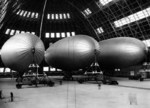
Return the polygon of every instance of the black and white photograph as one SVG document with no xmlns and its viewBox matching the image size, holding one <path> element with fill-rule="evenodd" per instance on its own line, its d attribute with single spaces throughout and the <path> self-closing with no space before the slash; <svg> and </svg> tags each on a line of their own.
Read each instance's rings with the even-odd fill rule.
<svg viewBox="0 0 150 108">
<path fill-rule="evenodd" d="M 0 0 L 0 108 L 150 108 L 150 0 Z"/>
</svg>

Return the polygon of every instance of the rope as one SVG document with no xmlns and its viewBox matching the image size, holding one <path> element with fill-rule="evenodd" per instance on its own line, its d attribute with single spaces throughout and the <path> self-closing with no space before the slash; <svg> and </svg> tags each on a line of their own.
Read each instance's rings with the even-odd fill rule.
<svg viewBox="0 0 150 108">
<path fill-rule="evenodd" d="M 44 6 L 43 9 L 41 21 L 40 28 L 39 38 L 41 38 L 42 32 L 43 22 L 45 10 L 47 2 L 47 0 L 45 0 Z"/>
</svg>

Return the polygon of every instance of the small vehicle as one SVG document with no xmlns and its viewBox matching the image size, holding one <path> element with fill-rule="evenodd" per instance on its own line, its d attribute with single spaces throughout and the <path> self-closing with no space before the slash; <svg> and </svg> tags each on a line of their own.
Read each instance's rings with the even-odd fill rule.
<svg viewBox="0 0 150 108">
<path fill-rule="evenodd" d="M 18 84 L 16 84 L 16 88 L 19 88 L 17 89 L 22 88 L 22 85 L 31 85 L 29 86 L 35 85 L 37 87 L 38 84 L 41 84 L 50 86 L 54 86 L 54 82 L 50 80 L 50 78 L 45 74 L 40 74 L 28 73 L 24 73 L 23 77 L 21 78 L 19 78 L 16 80 Z"/>
</svg>

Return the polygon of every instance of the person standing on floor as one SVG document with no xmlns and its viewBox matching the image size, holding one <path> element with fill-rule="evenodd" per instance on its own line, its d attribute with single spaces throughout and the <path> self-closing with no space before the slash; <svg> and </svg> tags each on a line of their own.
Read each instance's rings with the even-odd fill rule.
<svg viewBox="0 0 150 108">
<path fill-rule="evenodd" d="M 14 100 L 13 92 L 10 92 L 11 102 L 15 101 Z"/>
</svg>

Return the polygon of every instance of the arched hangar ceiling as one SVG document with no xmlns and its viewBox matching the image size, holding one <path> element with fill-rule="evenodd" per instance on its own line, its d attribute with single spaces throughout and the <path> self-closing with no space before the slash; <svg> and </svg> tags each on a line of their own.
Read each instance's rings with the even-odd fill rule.
<svg viewBox="0 0 150 108">
<path fill-rule="evenodd" d="M 115 37 L 126 36 L 135 37 L 144 40 L 149 38 L 150 30 L 150 1 L 148 0 L 0 0 L 0 35 L 1 33 L 0 39 L 1 43 L 0 46 L 2 46 L 5 41 L 11 36 L 17 33 L 22 32 L 31 32 L 35 34 L 40 37 L 44 42 L 47 48 L 50 42 L 54 42 L 62 38 L 67 36 L 64 35 L 77 34 L 84 34 L 89 35 L 93 37 L 99 41 L 102 40 Z"/>
</svg>

